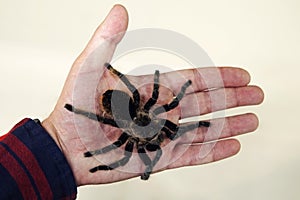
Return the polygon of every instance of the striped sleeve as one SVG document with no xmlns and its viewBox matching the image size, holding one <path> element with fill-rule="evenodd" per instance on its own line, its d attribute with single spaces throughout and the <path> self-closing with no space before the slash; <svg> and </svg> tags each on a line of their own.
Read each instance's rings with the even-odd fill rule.
<svg viewBox="0 0 300 200">
<path fill-rule="evenodd" d="M 41 200 L 60 199 L 67 200 L 76 198 L 77 189 L 74 177 L 70 167 L 67 162 L 63 154 L 50 136 L 40 124 L 30 119 L 25 119 L 20 122 L 8 133 L 0 138 L 0 199 L 20 199 Z"/>
</svg>

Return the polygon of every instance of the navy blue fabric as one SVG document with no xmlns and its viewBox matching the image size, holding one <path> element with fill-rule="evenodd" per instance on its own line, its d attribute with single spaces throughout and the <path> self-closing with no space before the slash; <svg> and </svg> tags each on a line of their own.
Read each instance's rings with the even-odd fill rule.
<svg viewBox="0 0 300 200">
<path fill-rule="evenodd" d="M 34 121 L 30 120 L 22 126 L 16 129 L 13 133 L 16 136 L 33 152 L 47 178 L 51 188 L 53 192 L 54 199 L 58 199 L 63 198 L 74 195 L 76 193 L 77 189 L 74 177 L 70 167 L 61 151 L 54 141 L 50 136 L 45 130 L 45 129 Z M 25 130 L 28 134 L 24 134 Z"/>
<path fill-rule="evenodd" d="M 52 191 L 53 199 L 75 199 L 77 192 L 77 188 L 74 176 L 72 171 L 66 159 L 61 151 L 55 142 L 42 126 L 34 121 L 30 119 L 23 124 L 12 130 L 6 137 L 11 137 L 8 135 L 12 134 L 18 138 L 32 153 L 46 177 Z M 4 192 L 10 190 L 8 189 L 4 190 L 3 188 L 10 187 L 15 188 L 19 188 L 14 179 L 8 172 L 0 163 L 0 175 L 1 173 L 0 182 L 0 199 L 2 200 L 5 195 Z M 31 181 L 29 171 L 26 172 L 26 168 L 14 153 L 15 152 L 10 151 L 8 146 L 4 146 L 2 142 L 1 145 L 6 149 L 6 153 L 10 153 L 17 161 L 24 170 Z M 22 195 L 20 191 L 15 190 L 15 196 L 8 199 L 22 199 Z M 33 190 L 38 193 L 37 188 L 32 183 Z M 38 195 L 37 193 L 37 197 L 41 197 Z M 2 153 L 0 150 L 0 154 Z"/>
<path fill-rule="evenodd" d="M 13 177 L 11 177 L 8 171 L 0 164 L 0 198 L 1 200 L 12 199 L 23 199 L 21 192 L 19 190 L 18 186 Z"/>
</svg>

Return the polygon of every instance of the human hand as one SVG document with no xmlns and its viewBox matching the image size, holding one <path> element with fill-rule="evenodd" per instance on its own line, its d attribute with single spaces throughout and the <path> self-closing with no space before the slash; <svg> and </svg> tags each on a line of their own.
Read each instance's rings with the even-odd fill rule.
<svg viewBox="0 0 300 200">
<path fill-rule="evenodd" d="M 90 158 L 84 157 L 84 153 L 104 147 L 117 140 L 122 131 L 118 128 L 92 120 L 65 109 L 66 104 L 75 104 L 76 108 L 91 112 L 95 110 L 100 117 L 105 115 L 99 103 L 102 94 L 107 90 L 116 88 L 123 91 L 128 91 L 125 85 L 120 83 L 120 79 L 104 67 L 104 63 L 109 61 L 117 44 L 122 39 L 122 33 L 126 31 L 128 20 L 127 11 L 121 6 L 117 5 L 111 11 L 105 20 L 99 27 L 83 52 L 74 63 L 68 77 L 60 97 L 54 110 L 49 117 L 42 122 L 43 127 L 47 130 L 56 142 L 66 157 L 73 171 L 77 185 L 107 183 L 119 181 L 141 175 L 145 169 L 145 165 L 139 158 L 135 150 L 128 163 L 119 169 L 89 173 L 90 169 L 100 165 L 112 163 L 120 159 L 123 155 L 124 149 L 117 149 L 106 154 L 96 155 Z M 190 69 L 160 74 L 159 79 L 160 88 L 157 104 L 163 105 L 172 101 L 174 95 L 179 94 L 182 87 L 189 79 L 193 84 L 187 88 L 186 93 L 177 107 L 164 114 L 162 118 L 166 118 L 174 123 L 179 125 L 179 119 L 197 116 L 228 108 L 259 104 L 263 99 L 263 91 L 257 86 L 248 86 L 250 79 L 248 72 L 239 68 L 223 67 L 213 68 Z M 233 136 L 253 131 L 258 127 L 257 117 L 253 114 L 244 114 L 235 116 L 210 120 L 211 127 L 202 126 L 173 141 L 166 139 L 161 145 L 163 150 L 162 155 L 156 166 L 154 166 L 153 172 L 185 166 L 198 165 L 212 162 L 233 156 L 239 151 L 240 143 L 235 139 L 227 139 Z M 126 76 L 131 83 L 139 89 L 142 106 L 151 97 L 154 77 L 152 74 L 142 76 Z M 220 75 L 222 81 L 214 81 L 216 73 Z M 99 83 L 96 90 L 88 83 Z M 203 156 L 199 156 L 203 149 L 209 149 Z M 203 77 L 207 80 L 211 80 L 209 86 L 203 81 Z M 101 74 L 101 82 L 98 82 L 98 74 Z M 217 141 L 213 143 L 203 143 L 209 141 Z M 110 39 L 116 35 L 120 35 L 112 40 Z M 87 95 L 95 93 L 95 97 Z M 224 97 L 220 99 L 215 97 Z"/>
</svg>

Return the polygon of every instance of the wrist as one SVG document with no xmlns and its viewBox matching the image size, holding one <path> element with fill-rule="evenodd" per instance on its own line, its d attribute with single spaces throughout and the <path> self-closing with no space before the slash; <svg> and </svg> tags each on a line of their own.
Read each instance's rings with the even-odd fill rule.
<svg viewBox="0 0 300 200">
<path fill-rule="evenodd" d="M 49 118 L 47 118 L 41 122 L 41 125 L 51 137 L 60 149 L 62 151 L 63 151 L 62 146 L 59 139 L 57 130 L 52 122 Z"/>
</svg>

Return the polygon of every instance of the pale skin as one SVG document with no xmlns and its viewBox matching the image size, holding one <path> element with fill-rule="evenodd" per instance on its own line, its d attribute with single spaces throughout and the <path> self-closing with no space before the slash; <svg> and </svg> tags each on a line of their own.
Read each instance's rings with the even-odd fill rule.
<svg viewBox="0 0 300 200">
<path fill-rule="evenodd" d="M 126 9 L 120 5 L 115 5 L 103 22 L 98 28 L 84 50 L 76 60 L 71 69 L 60 97 L 52 113 L 42 122 L 42 126 L 46 129 L 58 145 L 68 161 L 71 167 L 78 186 L 90 184 L 101 184 L 115 182 L 139 176 L 139 172 L 134 173 L 123 170 L 99 171 L 90 174 L 89 169 L 101 164 L 99 160 L 94 158 L 86 158 L 82 155 L 90 148 L 95 147 L 101 148 L 101 142 L 94 139 L 94 135 L 89 135 L 89 131 L 86 131 L 85 137 L 90 137 L 90 147 L 83 143 L 77 132 L 74 122 L 74 114 L 63 108 L 66 103 L 72 103 L 75 82 L 80 75 L 94 72 L 88 70 L 84 72 L 80 71 L 82 64 L 91 53 L 96 50 L 98 45 L 112 36 L 126 31 L 128 23 L 128 15 Z M 158 103 L 161 104 L 168 102 L 173 94 L 177 93 L 186 80 L 191 79 L 194 86 L 186 91 L 187 93 L 180 103 L 179 107 L 168 113 L 167 118 L 178 124 L 178 120 L 193 116 L 199 116 L 213 111 L 242 106 L 255 105 L 260 104 L 263 100 L 264 95 L 262 91 L 258 86 L 249 86 L 250 78 L 249 73 L 243 69 L 230 67 L 188 69 L 175 72 L 165 73 L 160 75 L 160 84 L 166 86 L 161 88 Z M 211 124 L 214 124 L 221 120 L 224 120 L 224 125 L 220 134 L 217 138 L 210 137 L 210 140 L 216 140 L 216 143 L 208 154 L 204 157 L 199 157 L 200 148 L 206 145 L 203 141 L 208 132 L 208 128 L 200 128 L 196 130 L 196 133 L 191 145 L 186 136 L 174 141 L 172 147 L 163 152 L 162 161 L 174 156 L 179 152 L 183 153 L 177 160 L 161 168 L 155 166 L 154 173 L 160 171 L 187 166 L 198 165 L 209 163 L 228 158 L 238 153 L 240 148 L 240 144 L 238 140 L 230 137 L 251 132 L 257 129 L 258 125 L 258 118 L 253 113 L 247 113 L 239 115 L 227 117 L 223 119 L 210 119 Z M 217 82 L 209 87 L 221 88 L 212 92 L 215 94 L 222 91 L 226 94 L 226 104 L 221 104 L 215 103 L 214 109 L 208 94 L 205 90 L 211 88 L 207 88 L 200 76 L 194 75 L 199 71 L 209 75 L 208 70 L 218 70 L 224 83 L 221 87 Z M 99 96 L 108 89 L 114 88 L 119 79 L 100 67 L 99 70 L 103 70 L 103 75 L 104 81 L 99 84 L 98 94 Z M 101 125 L 104 131 L 97 133 L 100 135 L 105 135 L 111 138 L 117 138 L 120 134 L 120 130 L 107 125 Z M 140 85 L 138 83 L 153 82 L 153 75 L 145 76 L 128 76 L 128 79 L 135 85 Z M 143 104 L 151 95 L 151 83 L 139 89 Z M 121 39 L 121 36 L 111 41 L 110 45 L 114 48 Z M 142 170 L 145 167 L 142 162 L 135 162 L 134 167 Z M 122 168 L 128 168 L 133 167 L 133 165 L 130 161 Z M 119 160 L 120 156 L 111 157 L 112 162 Z M 174 79 L 175 73 L 183 77 L 183 79 Z M 86 120 L 86 123 L 98 123 L 94 121 Z M 106 52 L 104 51 L 100 54 L 110 54 L 113 52 Z M 200 110 L 193 107 L 193 105 L 200 106 Z M 213 80 L 214 77 L 204 77 Z M 137 159 L 131 158 L 136 161 Z"/>
</svg>

